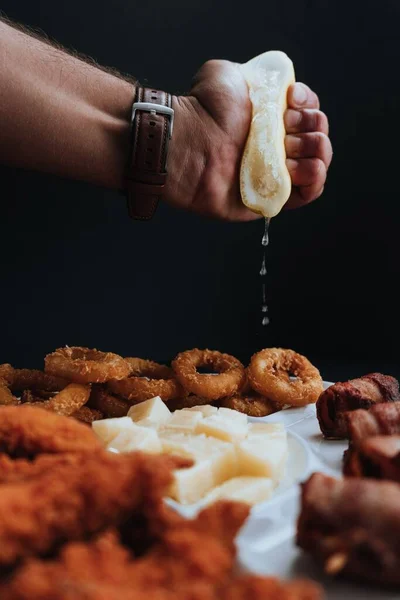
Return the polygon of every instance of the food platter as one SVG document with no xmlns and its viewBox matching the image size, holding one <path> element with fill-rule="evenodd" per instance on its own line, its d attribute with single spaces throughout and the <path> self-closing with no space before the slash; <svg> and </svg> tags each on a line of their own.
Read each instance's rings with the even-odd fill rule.
<svg viewBox="0 0 400 600">
<path fill-rule="evenodd" d="M 299 485 L 295 482 L 281 494 L 279 489 L 270 501 L 255 507 L 237 539 L 238 551 L 238 565 L 241 570 L 264 575 L 272 575 L 288 579 L 296 577 L 309 577 L 322 583 L 327 600 L 398 600 L 398 593 L 351 582 L 349 583 L 325 577 L 322 572 L 295 544 L 296 521 L 299 510 Z M 301 440 L 307 456 L 304 480 L 310 472 L 319 471 L 340 478 L 343 453 L 348 445 L 347 440 L 329 441 L 323 439 L 316 417 L 315 405 L 309 405 L 303 408 L 287 409 L 263 418 L 250 418 L 251 421 L 284 422 L 288 432 L 288 438 L 292 440 Z M 324 389 L 330 386 L 331 382 L 324 382 Z M 289 458 L 288 465 L 294 465 L 293 458 Z"/>
</svg>

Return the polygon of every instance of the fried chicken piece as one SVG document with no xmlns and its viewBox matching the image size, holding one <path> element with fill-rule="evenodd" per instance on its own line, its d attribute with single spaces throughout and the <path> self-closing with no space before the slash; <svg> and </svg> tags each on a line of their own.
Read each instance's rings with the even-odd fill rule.
<svg viewBox="0 0 400 600">
<path fill-rule="evenodd" d="M 0 451 L 8 454 L 13 457 L 23 457 L 31 458 L 40 453 L 83 452 L 83 451 L 100 449 L 101 445 L 92 431 L 85 425 L 73 419 L 57 415 L 49 411 L 27 405 L 22 405 L 18 407 L 0 407 Z"/>
<path fill-rule="evenodd" d="M 40 454 L 34 460 L 20 459 L 13 459 L 5 454 L 0 454 L 0 484 L 9 483 L 28 480 L 42 475 L 48 471 L 55 470 L 60 466 L 67 465 L 79 465 L 82 459 L 81 453 L 74 453 L 47 454 Z"/>
<path fill-rule="evenodd" d="M 58 560 L 50 562 L 31 560 L 21 567 L 11 579 L 0 587 L 0 597 L 5 600 L 136 600 L 248 600 L 319 600 L 321 596 L 319 587 L 309 582 L 279 583 L 276 579 L 248 576 L 233 578 L 232 572 L 235 556 L 233 540 L 248 513 L 248 506 L 230 502 L 217 504 L 206 509 L 194 521 L 186 521 L 180 517 L 165 533 L 159 544 L 140 560 L 133 560 L 131 553 L 121 546 L 114 532 L 110 531 L 88 543 L 71 543 L 65 546 Z"/>
<path fill-rule="evenodd" d="M 143 510 L 156 512 L 173 479 L 173 470 L 186 462 L 173 457 L 144 455 L 140 453 L 116 455 L 99 450 L 82 454 L 79 464 L 59 465 L 56 471 L 47 471 L 41 475 L 27 480 L 3 484 L 0 491 L 0 568 L 10 567 L 21 559 L 34 555 L 46 555 L 67 541 L 83 539 L 108 527 L 120 525 L 126 521 L 133 512 Z"/>
<path fill-rule="evenodd" d="M 368 409 L 376 404 L 400 401 L 399 382 L 393 377 L 377 373 L 372 373 L 346 382 L 339 382 L 326 389 L 320 396 L 316 404 L 317 416 L 321 431 L 326 438 L 347 438 L 348 432 L 346 412 L 358 409 Z"/>
<path fill-rule="evenodd" d="M 343 574 L 362 580 L 378 583 L 384 586 L 400 585 L 400 485 L 393 482 L 349 477 L 337 480 L 321 473 L 314 473 L 302 486 L 301 512 L 298 520 L 297 535 L 297 544 L 312 555 L 317 561 L 323 564 L 325 572 L 331 575 Z"/>
</svg>

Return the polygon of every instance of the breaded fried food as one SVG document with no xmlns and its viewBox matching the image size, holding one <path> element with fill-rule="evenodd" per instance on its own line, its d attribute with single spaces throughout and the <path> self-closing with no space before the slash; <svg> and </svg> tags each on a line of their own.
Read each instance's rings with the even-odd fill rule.
<svg viewBox="0 0 400 600">
<path fill-rule="evenodd" d="M 79 464 L 64 464 L 29 480 L 3 484 L 0 491 L 0 568 L 11 567 L 21 560 L 34 555 L 40 556 L 47 555 L 68 541 L 84 539 L 107 528 L 123 524 L 133 512 L 140 512 L 142 506 L 157 513 L 157 506 L 163 503 L 163 498 L 173 480 L 173 469 L 186 462 L 167 456 L 153 456 L 136 453 L 116 455 L 100 450 L 81 454 Z"/>
<path fill-rule="evenodd" d="M 46 454 L 39 454 L 34 460 L 22 459 L 12 459 L 6 454 L 0 454 L 0 484 L 22 481 L 25 481 L 42 475 L 48 471 L 52 470 L 56 471 L 59 466 L 68 465 L 79 465 L 82 459 L 80 453 L 72 453 Z"/>
<path fill-rule="evenodd" d="M 27 405 L 22 405 L 18 407 L 9 406 L 0 408 L 0 451 L 14 457 L 32 458 L 38 454 L 43 453 L 79 452 L 100 449 L 101 445 L 92 431 L 85 425 L 73 419 L 57 415 L 49 411 Z"/>
<path fill-rule="evenodd" d="M 248 576 L 233 577 L 233 569 L 235 556 L 234 539 L 248 513 L 248 507 L 238 503 L 225 502 L 216 504 L 206 509 L 192 522 L 179 517 L 166 529 L 161 539 L 143 558 L 136 561 L 130 552 L 122 546 L 115 532 L 110 530 L 88 543 L 69 543 L 63 549 L 57 561 L 30 560 L 18 570 L 12 578 L 0 587 L 0 597 L 4 600 L 185 600 L 191 599 L 202 600 L 291 600 L 318 600 L 322 597 L 320 587 L 310 582 L 295 582 L 283 584 L 272 578 Z"/>
<path fill-rule="evenodd" d="M 275 404 L 266 398 L 256 393 L 252 393 L 251 395 L 238 395 L 226 398 L 218 402 L 219 406 L 232 409 L 252 417 L 262 417 L 270 415 L 279 410 Z"/>
</svg>

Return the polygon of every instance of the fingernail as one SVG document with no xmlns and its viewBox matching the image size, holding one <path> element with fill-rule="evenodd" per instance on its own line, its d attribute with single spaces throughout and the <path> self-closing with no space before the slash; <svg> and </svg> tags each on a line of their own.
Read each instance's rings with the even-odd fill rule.
<svg viewBox="0 0 400 600">
<path fill-rule="evenodd" d="M 293 93 L 293 98 L 294 102 L 298 105 L 301 105 L 305 103 L 307 99 L 307 92 L 305 87 L 301 83 L 297 83 L 294 88 Z"/>
</svg>

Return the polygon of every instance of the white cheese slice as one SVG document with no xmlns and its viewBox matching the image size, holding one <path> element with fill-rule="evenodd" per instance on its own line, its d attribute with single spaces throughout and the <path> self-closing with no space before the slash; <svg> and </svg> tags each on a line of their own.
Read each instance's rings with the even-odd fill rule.
<svg viewBox="0 0 400 600">
<path fill-rule="evenodd" d="M 246 437 L 248 432 L 248 427 L 246 415 L 242 415 L 245 417 L 245 421 L 232 419 L 227 419 L 224 414 L 222 414 L 220 409 L 218 413 L 205 418 L 199 422 L 196 431 L 199 433 L 203 433 L 208 436 L 231 442 L 238 442 Z"/>
<path fill-rule="evenodd" d="M 166 422 L 160 427 L 160 431 L 165 431 L 185 433 L 194 433 L 198 424 L 202 419 L 203 417 L 201 413 L 197 411 L 191 411 L 184 409 L 174 412 L 167 422 Z"/>
<path fill-rule="evenodd" d="M 210 405 L 198 405 L 200 406 L 195 406 L 184 410 L 199 412 L 204 416 L 202 417 L 207 417 L 213 414 L 217 414 L 218 412 L 218 408 L 214 406 Z"/>
<path fill-rule="evenodd" d="M 250 476 L 271 478 L 275 483 L 279 482 L 283 475 L 286 463 L 288 450 L 286 439 L 276 438 L 264 439 L 260 435 L 252 438 L 242 441 L 236 447 L 239 464 L 238 463 L 239 472 L 244 475 Z"/>
<path fill-rule="evenodd" d="M 141 451 L 151 453 L 161 453 L 162 449 L 162 446 L 155 429 L 141 427 L 135 426 L 133 430 L 126 430 L 122 431 L 108 444 L 107 449 L 111 451 L 115 451 L 123 453 L 137 451 Z"/>
<path fill-rule="evenodd" d="M 218 500 L 227 500 L 243 502 L 252 505 L 268 500 L 271 496 L 275 485 L 271 479 L 263 477 L 238 476 L 230 479 L 212 490 L 208 495 L 206 499 L 208 504 Z"/>
<path fill-rule="evenodd" d="M 130 408 L 127 414 L 134 422 L 137 422 L 146 419 L 155 423 L 160 424 L 168 421 L 171 416 L 171 412 L 159 396 L 155 397 L 135 405 Z"/>
<path fill-rule="evenodd" d="M 102 419 L 101 420 L 93 421 L 92 426 L 93 431 L 97 436 L 104 444 L 104 445 L 108 445 L 121 431 L 130 430 L 132 431 L 135 427 L 135 425 L 132 420 L 132 419 L 127 416 L 126 417 Z"/>
</svg>

